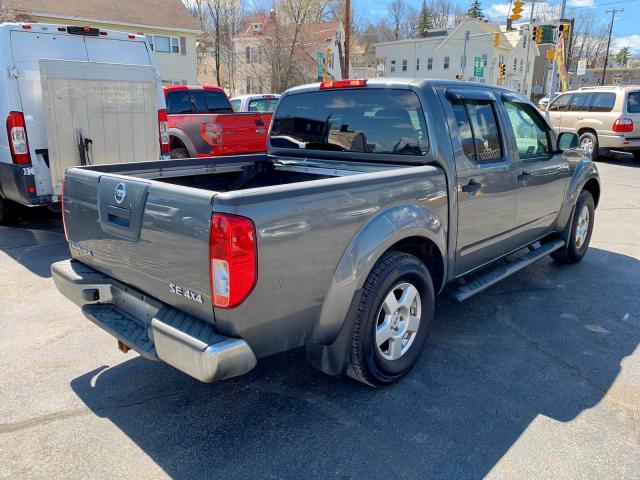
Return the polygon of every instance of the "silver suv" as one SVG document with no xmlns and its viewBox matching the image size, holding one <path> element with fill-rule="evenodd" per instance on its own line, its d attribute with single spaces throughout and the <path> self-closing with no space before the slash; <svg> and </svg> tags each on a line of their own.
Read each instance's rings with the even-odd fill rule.
<svg viewBox="0 0 640 480">
<path fill-rule="evenodd" d="M 556 96 L 548 106 L 546 113 L 550 122 L 557 132 L 573 132 L 578 134 L 580 146 L 591 153 L 594 160 L 600 155 L 608 154 L 610 150 L 626 151 L 634 154 L 635 160 L 640 160 L 640 86 L 606 86 L 602 87 L 586 87 Z"/>
</svg>

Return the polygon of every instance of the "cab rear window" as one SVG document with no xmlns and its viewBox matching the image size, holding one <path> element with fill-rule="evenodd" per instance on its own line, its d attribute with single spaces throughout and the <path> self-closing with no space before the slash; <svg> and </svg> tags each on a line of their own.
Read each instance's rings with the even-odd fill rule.
<svg viewBox="0 0 640 480">
<path fill-rule="evenodd" d="M 176 90 L 168 92 L 166 98 L 167 112 L 170 114 L 194 114 L 217 113 L 231 113 L 233 110 L 229 101 L 224 92 L 201 90 Z"/>
<path fill-rule="evenodd" d="M 428 150 L 427 129 L 420 102 L 415 92 L 406 90 L 378 89 L 340 89 L 297 94 L 286 96 L 281 100 L 273 122 L 270 141 L 272 146 L 282 148 L 321 150 L 400 155 L 425 155 Z"/>
</svg>

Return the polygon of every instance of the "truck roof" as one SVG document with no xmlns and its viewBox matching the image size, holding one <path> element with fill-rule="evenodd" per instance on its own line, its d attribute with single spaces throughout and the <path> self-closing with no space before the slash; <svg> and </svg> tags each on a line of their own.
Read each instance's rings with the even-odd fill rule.
<svg viewBox="0 0 640 480">
<path fill-rule="evenodd" d="M 74 35 L 78 35 L 73 33 L 68 33 L 68 27 L 89 28 L 95 29 L 95 27 L 85 27 L 74 25 L 55 24 L 51 23 L 27 22 L 6 22 L 0 24 L 0 30 L 19 31 L 41 32 Z M 108 39 L 138 41 L 146 42 L 146 36 L 130 32 L 100 28 L 97 37 Z"/>
<path fill-rule="evenodd" d="M 364 79 L 367 87 L 384 88 L 404 88 L 408 89 L 413 87 L 420 88 L 430 88 L 439 86 L 458 87 L 480 87 L 487 90 L 510 92 L 515 93 L 508 89 L 500 86 L 498 86 L 458 80 L 436 79 L 421 79 L 399 78 L 375 78 L 371 79 Z M 317 91 L 320 89 L 321 82 L 294 87 L 286 91 L 283 95 Z"/>
</svg>

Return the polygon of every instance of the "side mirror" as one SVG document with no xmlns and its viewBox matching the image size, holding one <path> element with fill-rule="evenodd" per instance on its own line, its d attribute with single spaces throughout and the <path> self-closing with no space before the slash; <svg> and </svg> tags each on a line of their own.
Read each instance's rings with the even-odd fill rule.
<svg viewBox="0 0 640 480">
<path fill-rule="evenodd" d="M 570 132 L 562 132 L 558 137 L 557 143 L 559 151 L 562 151 L 576 149 L 578 146 L 578 141 L 579 139 L 577 134 Z"/>
</svg>

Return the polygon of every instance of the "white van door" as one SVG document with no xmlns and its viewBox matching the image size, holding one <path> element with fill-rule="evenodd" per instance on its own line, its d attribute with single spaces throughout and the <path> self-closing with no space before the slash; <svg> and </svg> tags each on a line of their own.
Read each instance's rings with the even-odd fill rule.
<svg viewBox="0 0 640 480">
<path fill-rule="evenodd" d="M 60 195 L 65 170 L 71 166 L 97 164 L 126 163 L 159 159 L 159 144 L 156 70 L 154 66 L 69 61 L 61 60 L 40 60 L 40 69 L 44 108 L 47 127 L 49 160 L 54 194 Z"/>
<path fill-rule="evenodd" d="M 39 58 L 55 58 L 68 60 L 87 61 L 87 53 L 83 37 L 64 34 L 38 33 L 27 31 L 11 31 L 11 45 L 18 85 L 30 148 L 37 195 L 48 195 L 52 194 L 50 170 L 48 166 L 46 125 L 42 99 Z"/>
</svg>

